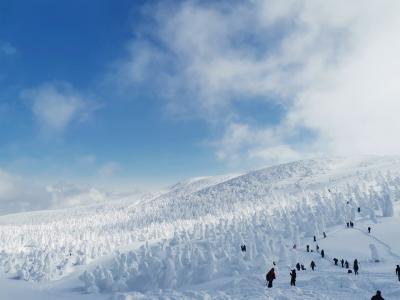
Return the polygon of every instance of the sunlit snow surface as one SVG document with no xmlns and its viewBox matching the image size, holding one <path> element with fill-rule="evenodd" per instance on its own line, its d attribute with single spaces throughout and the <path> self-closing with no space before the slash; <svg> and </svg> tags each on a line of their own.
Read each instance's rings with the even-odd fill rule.
<svg viewBox="0 0 400 300">
<path fill-rule="evenodd" d="M 301 161 L 277 166 L 240 175 L 196 178 L 179 183 L 169 189 L 136 199 L 127 198 L 111 202 L 54 211 L 44 211 L 10 215 L 0 217 L 0 299 L 234 299 L 370 299 L 377 289 L 381 290 L 385 299 L 400 299 L 400 283 L 395 276 L 395 266 L 400 263 L 400 167 L 400 157 L 354 157 L 350 158 L 331 158 Z M 355 257 L 360 261 L 360 275 L 348 274 L 346 269 L 333 265 L 333 257 L 347 259 L 352 267 Z M 272 289 L 265 287 L 265 272 L 271 268 L 274 260 L 276 264 L 277 278 Z M 290 287 L 290 271 L 298 261 L 308 269 L 297 273 L 297 287 Z M 315 251 L 314 234 L 320 248 L 325 250 L 325 260 Z M 310 260 L 316 261 L 316 272 L 309 271 Z M 346 229 L 345 222 L 354 220 L 355 228 Z M 247 251 L 244 255 L 240 250 L 241 243 L 246 243 Z M 307 243 L 314 251 L 309 253 L 305 251 Z M 372 227 L 371 235 L 367 233 L 368 225 Z M 326 240 L 321 236 L 324 231 L 328 234 Z M 371 247 L 378 252 L 372 255 Z"/>
</svg>

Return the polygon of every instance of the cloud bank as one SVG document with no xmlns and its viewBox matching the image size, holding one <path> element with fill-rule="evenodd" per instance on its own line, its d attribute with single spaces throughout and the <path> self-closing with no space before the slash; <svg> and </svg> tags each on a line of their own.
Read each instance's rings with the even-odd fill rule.
<svg viewBox="0 0 400 300">
<path fill-rule="evenodd" d="M 97 103 L 80 92 L 74 89 L 69 83 L 63 82 L 55 82 L 51 83 L 45 83 L 37 87 L 25 90 L 21 92 L 21 97 L 24 99 L 29 101 L 34 116 L 43 131 L 47 133 L 61 132 L 74 122 L 85 121 L 98 107 Z"/>
<path fill-rule="evenodd" d="M 400 127 L 397 114 L 400 108 L 399 61 L 400 45 L 400 1 L 302 1 L 257 0 L 253 1 L 206 2 L 198 1 L 151 5 L 144 12 L 154 25 L 135 30 L 137 34 L 129 46 L 129 55 L 118 65 L 119 79 L 129 86 L 154 85 L 166 100 L 169 111 L 189 117 L 202 118 L 223 133 L 211 143 L 219 159 L 232 163 L 272 163 L 321 154 L 395 154 L 400 152 L 400 141 L 397 137 Z M 275 103 L 283 108 L 284 113 L 277 123 L 271 124 L 259 120 L 255 123 L 246 121 L 236 107 L 238 103 L 253 102 Z"/>
<path fill-rule="evenodd" d="M 34 183 L 30 179 L 18 176 L 0 168 L 0 215 L 19 212 L 28 211 L 65 208 L 104 202 L 114 201 L 126 197 L 131 197 L 136 198 L 141 196 L 144 192 L 137 190 L 131 190 L 128 192 L 117 192 L 96 188 L 87 184 L 78 184 L 63 182 L 59 182 L 55 184 L 45 185 Z"/>
</svg>

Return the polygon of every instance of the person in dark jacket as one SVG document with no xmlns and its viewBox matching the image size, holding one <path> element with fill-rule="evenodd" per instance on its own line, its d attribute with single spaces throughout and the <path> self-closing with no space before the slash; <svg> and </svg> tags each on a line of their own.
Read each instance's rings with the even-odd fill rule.
<svg viewBox="0 0 400 300">
<path fill-rule="evenodd" d="M 361 208 L 359 206 L 358 208 L 358 213 L 362 212 L 361 211 Z"/>
<path fill-rule="evenodd" d="M 349 269 L 349 263 L 346 259 L 345 264 L 346 269 Z"/>
<path fill-rule="evenodd" d="M 306 246 L 307 252 L 310 252 L 310 246 L 308 245 Z"/>
<path fill-rule="evenodd" d="M 323 249 L 321 251 L 321 257 L 324 258 L 325 253 Z"/>
<path fill-rule="evenodd" d="M 241 250 L 242 252 L 246 252 L 246 245 L 241 245 Z"/>
<path fill-rule="evenodd" d="M 274 279 L 276 279 L 276 277 L 275 272 L 273 267 L 266 275 L 266 280 L 268 283 L 268 288 L 272 288 L 272 284 Z"/>
<path fill-rule="evenodd" d="M 371 231 L 371 227 L 368 227 L 368 232 L 370 235 Z"/>
<path fill-rule="evenodd" d="M 342 258 L 340 262 L 341 262 L 341 265 L 343 269 L 344 267 L 344 259 Z"/>
<path fill-rule="evenodd" d="M 336 258 L 333 259 L 335 265 L 337 266 L 338 264 L 338 259 Z"/>
<path fill-rule="evenodd" d="M 359 260 L 355 259 L 353 264 L 353 268 L 355 275 L 358 275 L 359 265 L 358 266 L 358 261 Z"/>
<path fill-rule="evenodd" d="M 354 224 L 351 220 L 350 222 L 350 227 L 353 228 L 354 226 Z"/>
<path fill-rule="evenodd" d="M 316 242 L 316 238 L 315 234 L 313 238 L 314 242 Z"/>
<path fill-rule="evenodd" d="M 400 267 L 398 264 L 396 268 L 396 273 L 398 277 L 399 282 L 400 280 Z"/>
<path fill-rule="evenodd" d="M 296 286 L 296 271 L 297 270 L 293 269 L 290 274 L 291 278 L 291 286 Z"/>
<path fill-rule="evenodd" d="M 347 228 L 351 227 L 350 226 L 350 223 L 348 221 L 346 224 Z"/>
<path fill-rule="evenodd" d="M 301 266 L 301 270 L 306 270 L 306 269 L 302 263 Z"/>
<path fill-rule="evenodd" d="M 296 267 L 297 271 L 300 271 L 300 264 L 298 263 L 297 262 Z"/>
<path fill-rule="evenodd" d="M 311 267 L 313 271 L 314 271 L 314 270 L 316 266 L 315 262 L 313 261 L 311 261 L 310 267 Z"/>
<path fill-rule="evenodd" d="M 323 232 L 323 237 L 326 238 L 326 234 L 327 233 Z"/>
<path fill-rule="evenodd" d="M 381 291 L 377 290 L 376 295 L 375 295 L 370 299 L 373 300 L 384 300 L 384 299 L 381 295 Z"/>
<path fill-rule="evenodd" d="M 319 252 L 319 245 L 317 243 L 316 247 L 316 251 Z"/>
</svg>

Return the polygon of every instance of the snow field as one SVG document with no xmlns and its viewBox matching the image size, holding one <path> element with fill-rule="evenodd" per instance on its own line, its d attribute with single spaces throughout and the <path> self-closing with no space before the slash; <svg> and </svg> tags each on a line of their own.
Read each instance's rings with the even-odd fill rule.
<svg viewBox="0 0 400 300">
<path fill-rule="evenodd" d="M 394 241 L 399 223 L 397 213 L 400 196 L 400 166 L 397 158 L 369 158 L 358 160 L 329 159 L 297 162 L 248 173 L 244 175 L 222 177 L 215 181 L 209 178 L 178 185 L 172 190 L 130 205 L 125 203 L 84 207 L 78 210 L 71 209 L 0 217 L 0 271 L 10 277 L 36 282 L 40 287 L 43 282 L 62 282 L 79 272 L 80 284 L 72 295 L 100 299 L 336 299 L 344 297 L 355 299 L 369 299 L 374 290 L 381 288 L 388 299 L 400 298 L 393 270 L 397 257 L 400 241 Z M 289 288 L 289 271 L 298 262 L 304 263 L 307 269 L 312 258 L 317 262 L 317 272 L 306 271 L 298 273 L 298 287 Z M 330 260 L 334 257 L 349 259 L 350 264 L 356 257 L 360 262 L 360 277 L 350 276 Z M 278 277 L 272 290 L 265 287 L 265 272 L 271 267 L 275 260 Z M 317 253 L 305 253 L 305 244 L 315 248 L 310 237 L 317 235 L 319 246 L 325 250 L 328 259 L 322 260 Z M 357 225 L 352 229 L 345 228 L 345 223 L 351 220 Z M 374 229 L 370 237 L 365 232 L 368 224 Z M 246 254 L 239 251 L 242 243 L 247 245 Z M 323 231 L 327 233 L 327 239 L 322 238 Z M 298 249 L 291 249 L 295 243 Z"/>
</svg>

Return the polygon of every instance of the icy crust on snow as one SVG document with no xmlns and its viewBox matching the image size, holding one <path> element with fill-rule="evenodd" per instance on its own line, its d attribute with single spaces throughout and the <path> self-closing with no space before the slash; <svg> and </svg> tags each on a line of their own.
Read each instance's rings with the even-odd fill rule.
<svg viewBox="0 0 400 300">
<path fill-rule="evenodd" d="M 88 268 L 80 277 L 85 291 L 91 293 L 136 293 L 137 297 L 158 297 L 156 293 L 171 294 L 173 299 L 188 299 L 188 293 L 193 293 L 192 298 L 207 299 L 236 299 L 237 289 L 249 289 L 232 279 L 246 273 L 254 280 L 246 284 L 255 284 L 254 289 L 264 288 L 265 270 L 276 260 L 278 270 L 288 271 L 302 253 L 291 249 L 292 245 L 304 248 L 304 240 L 314 235 L 320 237 L 324 231 L 350 220 L 367 220 L 372 224 L 379 222 L 379 218 L 394 216 L 393 204 L 400 198 L 400 162 L 398 158 L 363 157 L 347 159 L 339 158 L 302 161 L 268 168 L 243 175 L 215 179 L 198 179 L 180 184 L 165 192 L 144 198 L 134 204 L 125 199 L 118 203 L 106 204 L 48 212 L 40 212 L 0 217 L 0 270 L 24 280 L 37 281 L 61 279 L 78 268 L 107 255 L 114 256 L 95 268 Z M 279 287 L 271 293 L 271 299 L 335 299 L 308 291 L 298 291 L 292 295 Z M 386 247 L 366 241 L 367 254 L 355 253 L 362 264 L 370 264 Z M 324 279 L 321 284 L 329 287 L 341 285 L 351 291 L 353 283 L 341 283 L 341 273 Z M 195 288 L 211 282 L 218 282 L 224 287 L 221 292 L 202 290 Z M 138 243 L 143 245 L 139 249 L 130 251 L 124 250 Z M 238 250 L 243 242 L 249 250 L 244 254 Z M 374 288 L 371 278 L 366 290 Z M 358 207 L 362 207 L 361 213 L 356 212 Z M 131 297 L 127 294 L 120 297 Z"/>
</svg>

